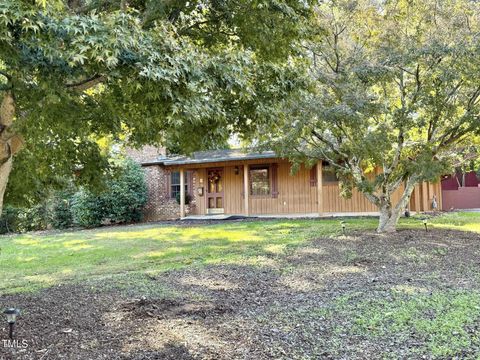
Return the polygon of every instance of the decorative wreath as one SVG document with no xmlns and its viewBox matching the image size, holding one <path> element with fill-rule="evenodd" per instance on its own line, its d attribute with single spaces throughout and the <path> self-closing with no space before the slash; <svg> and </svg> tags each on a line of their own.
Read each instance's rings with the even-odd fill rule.
<svg viewBox="0 0 480 360">
<path fill-rule="evenodd" d="M 218 171 L 211 171 L 208 177 L 209 182 L 212 183 L 217 183 L 220 178 L 221 177 Z"/>
</svg>

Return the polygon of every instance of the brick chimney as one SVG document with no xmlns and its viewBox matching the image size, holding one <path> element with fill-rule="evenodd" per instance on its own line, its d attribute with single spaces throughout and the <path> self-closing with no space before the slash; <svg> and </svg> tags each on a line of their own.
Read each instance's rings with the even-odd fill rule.
<svg viewBox="0 0 480 360">
<path fill-rule="evenodd" d="M 126 155 L 135 161 L 141 163 L 155 161 L 158 157 L 166 155 L 166 149 L 163 147 L 159 147 L 151 145 L 146 145 L 139 149 L 136 149 L 128 147 L 126 149 Z"/>
</svg>

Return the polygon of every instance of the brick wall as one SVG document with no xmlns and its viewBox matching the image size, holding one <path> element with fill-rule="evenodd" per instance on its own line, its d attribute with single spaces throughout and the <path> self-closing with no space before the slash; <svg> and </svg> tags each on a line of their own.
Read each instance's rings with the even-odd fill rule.
<svg viewBox="0 0 480 360">
<path fill-rule="evenodd" d="M 154 221 L 172 219 L 176 219 L 180 217 L 180 207 L 176 200 L 171 198 L 169 184 L 170 171 L 159 165 L 143 166 L 148 192 L 148 198 L 147 203 L 144 209 L 144 221 Z M 135 161 L 140 163 L 145 162 L 150 162 L 155 160 L 160 156 L 165 156 L 165 149 L 152 146 L 146 146 L 141 149 L 135 149 L 127 148 L 126 154 Z M 187 214 L 195 211 L 195 200 L 193 196 L 191 204 L 186 207 Z M 196 173 L 193 173 L 193 179 L 192 183 L 195 184 Z M 191 189 L 191 194 L 195 194 L 195 189 Z"/>
</svg>

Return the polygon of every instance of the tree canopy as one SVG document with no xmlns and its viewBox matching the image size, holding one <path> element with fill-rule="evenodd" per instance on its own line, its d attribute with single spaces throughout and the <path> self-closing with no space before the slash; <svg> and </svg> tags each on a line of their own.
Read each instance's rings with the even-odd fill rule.
<svg viewBox="0 0 480 360">
<path fill-rule="evenodd" d="M 415 184 L 427 180 L 437 180 L 440 175 L 451 171 L 452 166 L 460 160 L 458 155 L 471 143 L 473 136 L 480 133 L 480 9 L 476 2 L 459 0 L 438 1 L 432 0 L 409 1 L 403 0 L 380 2 L 367 0 L 353 1 L 332 1 L 322 2 L 315 10 L 315 24 L 324 31 L 313 40 L 304 41 L 304 57 L 310 60 L 309 74 L 312 81 L 311 88 L 286 99 L 276 121 L 259 124 L 258 132 L 261 143 L 272 146 L 281 154 L 297 161 L 309 161 L 323 159 L 336 168 L 345 195 L 349 195 L 354 187 L 360 190 L 381 212 L 379 231 L 393 231 L 400 215 L 407 205 Z M 392 193 L 402 191 L 400 202 L 392 203 Z"/>
<path fill-rule="evenodd" d="M 11 202 L 19 201 L 54 182 L 59 175 L 79 172 L 78 182 L 93 182 L 108 164 L 98 144 L 98 139 L 126 137 L 131 144 L 162 143 L 185 152 L 214 146 L 248 123 L 269 114 L 269 106 L 292 90 L 295 77 L 286 60 L 291 52 L 290 43 L 302 33 L 301 19 L 309 16 L 309 3 L 290 0 L 282 1 L 156 1 L 47 0 L 35 2 L 28 0 L 7 0 L 0 3 L 0 93 L 1 97 L 0 188 L 2 196 L 12 163 L 12 154 L 17 153 L 8 197 Z"/>
</svg>

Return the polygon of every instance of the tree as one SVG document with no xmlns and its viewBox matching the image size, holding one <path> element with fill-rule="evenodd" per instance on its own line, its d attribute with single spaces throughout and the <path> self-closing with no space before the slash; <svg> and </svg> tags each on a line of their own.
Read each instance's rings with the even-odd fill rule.
<svg viewBox="0 0 480 360">
<path fill-rule="evenodd" d="M 10 202 L 21 202 L 28 193 L 32 198 L 63 175 L 76 174 L 77 184 L 94 182 L 109 165 L 98 146 L 98 138 L 127 136 L 132 145 L 164 143 L 188 152 L 224 141 L 239 126 L 268 112 L 268 104 L 283 96 L 288 89 L 277 71 L 290 52 L 288 43 L 299 35 L 301 30 L 299 19 L 309 15 L 307 5 L 292 0 L 252 2 L 248 1 L 222 2 L 169 0 L 160 2 L 136 0 L 129 1 L 75 0 L 5 0 L 0 3 L 0 209 L 15 155 L 14 181 L 9 187 L 8 198 Z"/>
<path fill-rule="evenodd" d="M 309 75 L 312 80 L 311 88 L 287 99 L 275 122 L 261 122 L 257 128 L 260 142 L 276 149 L 278 153 L 297 162 L 310 162 L 322 159 L 335 167 L 343 193 L 348 196 L 355 187 L 378 207 L 380 214 L 378 232 L 395 231 L 398 220 L 406 207 L 416 183 L 428 180 L 437 180 L 441 174 L 450 172 L 460 150 L 466 147 L 472 137 L 480 132 L 480 39 L 480 7 L 473 1 L 398 0 L 381 2 L 365 0 L 355 1 L 331 0 L 323 3 L 316 8 L 315 26 L 322 29 L 322 34 L 312 41 L 304 42 L 304 57 L 309 59 Z M 399 201 L 394 203 L 391 195 L 398 190 L 402 193 Z"/>
</svg>

